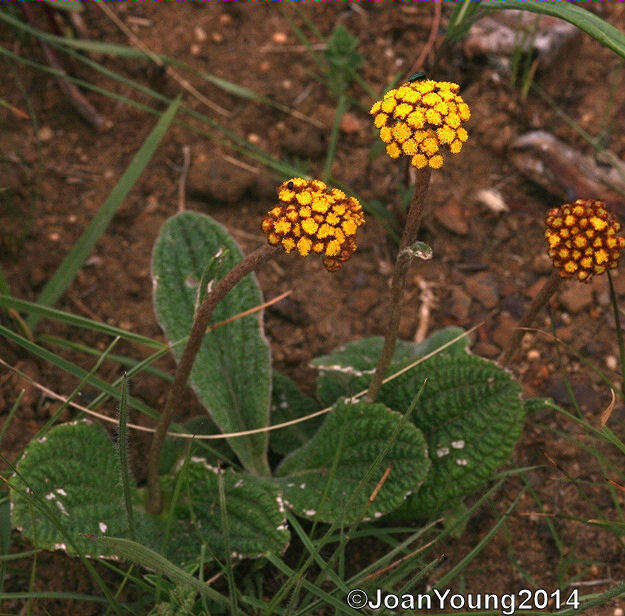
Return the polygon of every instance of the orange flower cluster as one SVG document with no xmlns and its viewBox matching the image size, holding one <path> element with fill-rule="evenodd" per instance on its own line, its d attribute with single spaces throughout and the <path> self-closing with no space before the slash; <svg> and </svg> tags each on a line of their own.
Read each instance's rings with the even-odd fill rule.
<svg viewBox="0 0 625 616">
<path fill-rule="evenodd" d="M 340 190 L 327 187 L 323 181 L 294 178 L 278 186 L 278 196 L 280 204 L 270 210 L 260 225 L 270 245 L 279 246 L 287 253 L 295 250 L 303 257 L 311 253 L 323 256 L 323 265 L 330 271 L 337 271 L 343 262 L 349 259 L 356 249 L 354 237 L 359 226 L 363 225 L 365 221 L 362 208 L 358 200 L 353 197 L 348 197 Z"/>
<path fill-rule="evenodd" d="M 382 100 L 375 102 L 370 111 L 371 115 L 375 116 L 374 123 L 379 130 L 382 141 L 387 144 L 386 151 L 391 158 L 397 158 L 402 154 L 410 157 L 412 165 L 419 169 L 429 166 L 435 170 L 443 166 L 442 146 L 446 146 L 452 154 L 459 153 L 468 137 L 467 131 L 460 124 L 470 118 L 469 107 L 458 93 L 459 87 L 456 83 L 427 80 L 403 83 L 400 87 L 388 91 Z"/>
<path fill-rule="evenodd" d="M 577 199 L 573 204 L 566 204 L 550 210 L 547 215 L 545 236 L 554 266 L 563 278 L 574 277 L 581 281 L 588 281 L 592 276 L 604 273 L 607 269 L 617 267 L 621 251 L 625 246 L 625 238 L 617 234 L 622 227 L 602 201 Z"/>
</svg>

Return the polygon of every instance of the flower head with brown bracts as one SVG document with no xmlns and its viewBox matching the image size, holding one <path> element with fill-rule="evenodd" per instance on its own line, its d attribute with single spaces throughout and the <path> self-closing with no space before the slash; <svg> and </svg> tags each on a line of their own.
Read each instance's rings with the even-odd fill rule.
<svg viewBox="0 0 625 616">
<path fill-rule="evenodd" d="M 581 281 L 588 281 L 594 275 L 598 275 L 617 267 L 621 251 L 625 248 L 625 238 L 618 235 L 621 225 L 601 201 L 577 199 L 573 204 L 566 204 L 550 210 L 547 215 L 545 236 L 554 266 L 563 278 L 575 277 Z"/>
<path fill-rule="evenodd" d="M 355 236 L 357 229 L 365 222 L 363 210 L 358 200 L 353 197 L 348 197 L 339 189 L 327 187 L 323 181 L 294 178 L 281 184 L 278 188 L 279 205 L 270 210 L 261 225 L 262 231 L 267 235 L 268 243 L 273 246 L 281 247 L 284 252 L 289 253 L 295 250 L 302 256 L 317 254 L 323 257 L 323 265 L 330 271 L 337 271 L 343 262 L 349 259 L 356 249 Z"/>
<path fill-rule="evenodd" d="M 471 117 L 469 107 L 458 93 L 459 87 L 456 83 L 428 80 L 405 82 L 397 88 L 389 90 L 382 99 L 373 104 L 370 112 L 374 117 L 374 124 L 379 130 L 382 141 L 387 144 L 386 151 L 390 157 L 395 159 L 402 155 L 410 157 L 412 165 L 419 169 L 429 166 L 435 170 L 443 166 L 442 146 L 453 154 L 459 153 L 468 137 L 467 131 L 460 125 Z"/>
</svg>

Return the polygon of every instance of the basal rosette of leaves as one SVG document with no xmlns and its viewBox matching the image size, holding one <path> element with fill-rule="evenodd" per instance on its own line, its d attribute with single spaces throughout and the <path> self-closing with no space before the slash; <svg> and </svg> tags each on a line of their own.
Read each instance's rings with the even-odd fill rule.
<svg viewBox="0 0 625 616">
<path fill-rule="evenodd" d="M 55 426 L 27 446 L 11 480 L 12 523 L 38 547 L 91 556 L 116 557 L 114 541 L 100 541 L 100 537 L 132 539 L 184 566 L 203 558 L 254 557 L 285 551 L 290 535 L 285 513 L 289 507 L 298 516 L 326 523 L 350 524 L 378 520 L 396 511 L 427 518 L 455 504 L 483 484 L 508 457 L 522 426 L 523 410 L 519 385 L 499 366 L 468 353 L 466 338 L 451 342 L 463 333 L 455 327 L 437 332 L 420 345 L 399 342 L 391 368 L 392 372 L 433 354 L 383 387 L 375 404 L 353 397 L 368 387 L 383 341 L 375 337 L 352 342 L 312 362 L 319 371 L 316 398 L 305 394 L 289 378 L 272 371 L 269 347 L 264 335 L 262 312 L 228 320 L 263 303 L 256 277 L 251 274 L 239 282 L 219 305 L 211 321 L 228 323 L 206 333 L 189 381 L 207 415 L 189 421 L 185 429 L 196 434 L 252 430 L 303 417 L 328 406 L 326 413 L 280 430 L 217 441 L 187 443 L 171 437 L 162 451 L 160 469 L 165 513 L 153 517 L 146 512 L 144 490 L 131 478 L 125 485 L 116 443 L 100 425 L 84 421 Z M 209 288 L 243 258 L 241 251 L 223 227 L 207 215 L 183 211 L 165 222 L 154 248 L 153 269 L 155 314 L 170 344 L 188 336 L 195 308 Z M 130 493 L 128 510 L 123 485 Z"/>
</svg>

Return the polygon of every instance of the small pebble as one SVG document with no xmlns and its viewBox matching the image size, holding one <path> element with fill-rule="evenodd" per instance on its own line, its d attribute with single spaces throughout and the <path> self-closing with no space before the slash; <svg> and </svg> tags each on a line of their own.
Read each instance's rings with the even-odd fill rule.
<svg viewBox="0 0 625 616">
<path fill-rule="evenodd" d="M 211 35 L 212 41 L 215 43 L 220 43 L 223 41 L 223 37 L 224 38 L 222 34 L 218 32 L 213 32 Z"/>
<path fill-rule="evenodd" d="M 612 355 L 608 355 L 605 359 L 605 363 L 608 369 L 611 370 L 616 370 L 618 367 L 618 361 L 616 357 Z"/>
<path fill-rule="evenodd" d="M 48 236 L 48 238 L 52 241 L 56 242 L 60 240 L 61 237 L 59 233 L 57 232 L 51 232 Z"/>
<path fill-rule="evenodd" d="M 260 142 L 260 136 L 254 133 L 250 133 L 247 137 L 247 139 L 250 143 L 257 144 Z"/>
<path fill-rule="evenodd" d="M 284 79 L 281 83 L 282 87 L 287 90 L 290 89 L 291 89 L 292 85 L 293 85 L 291 80 L 289 79 Z"/>
<path fill-rule="evenodd" d="M 530 349 L 527 354 L 527 359 L 530 361 L 534 361 L 540 359 L 541 355 L 539 350 L 535 349 Z"/>
<path fill-rule="evenodd" d="M 195 38 L 198 42 L 202 42 L 206 40 L 207 39 L 207 35 L 205 31 L 200 26 L 196 26 L 194 29 L 194 34 Z"/>
<path fill-rule="evenodd" d="M 621 608 L 615 608 L 613 613 L 614 615 L 615 616 L 623 616 L 624 614 L 624 610 Z"/>
<path fill-rule="evenodd" d="M 190 52 L 192 56 L 196 56 L 200 55 L 201 51 L 201 46 L 197 44 L 192 44 L 190 47 Z"/>
<path fill-rule="evenodd" d="M 49 126 L 44 126 L 37 132 L 37 137 L 40 141 L 45 142 L 49 141 L 53 138 L 54 134 L 52 130 Z"/>
<path fill-rule="evenodd" d="M 482 189 L 476 195 L 476 199 L 488 209 L 492 212 L 497 213 L 508 212 L 510 208 L 506 203 L 502 194 L 497 189 Z"/>
<path fill-rule="evenodd" d="M 232 18 L 230 15 L 226 14 L 222 14 L 219 19 L 221 24 L 223 25 L 227 25 L 231 23 L 232 23 Z"/>
<path fill-rule="evenodd" d="M 272 35 L 272 39 L 274 43 L 280 44 L 284 44 L 287 42 L 288 38 L 285 32 L 276 32 Z"/>
</svg>

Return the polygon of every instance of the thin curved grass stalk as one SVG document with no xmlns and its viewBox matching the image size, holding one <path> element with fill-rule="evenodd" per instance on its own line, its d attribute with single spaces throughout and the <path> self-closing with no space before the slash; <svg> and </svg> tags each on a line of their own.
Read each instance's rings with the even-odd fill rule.
<svg viewBox="0 0 625 616">
<path fill-rule="evenodd" d="M 162 510 L 162 501 L 159 482 L 158 467 L 160 452 L 175 412 L 175 404 L 181 398 L 213 312 L 217 305 L 240 280 L 257 269 L 272 257 L 275 252 L 273 247 L 266 245 L 256 250 L 241 261 L 227 274 L 218 282 L 202 303 L 196 312 L 188 341 L 175 373 L 174 381 L 170 389 L 157 427 L 153 437 L 148 456 L 148 485 L 147 508 L 150 513 L 157 514 Z"/>
<path fill-rule="evenodd" d="M 216 440 L 233 438 L 277 430 L 304 422 L 325 414 L 332 410 L 332 406 L 325 408 L 295 419 L 265 427 L 230 433 L 220 434 L 201 434 L 178 432 L 167 432 L 166 436 L 175 438 L 190 439 L 195 441 Z M 54 391 L 42 385 L 23 372 L 9 364 L 0 357 L 0 364 L 16 373 L 48 396 L 61 402 L 67 402 L 67 405 L 91 416 L 106 422 L 117 424 L 117 420 L 97 412 L 88 407 L 83 406 L 70 400 Z M 477 330 L 484 323 L 481 323 L 466 331 L 429 353 L 390 375 L 383 380 L 384 385 L 405 373 L 421 363 L 429 359 Z M 141 432 L 154 433 L 156 429 L 128 422 L 127 427 Z M 362 390 L 354 395 L 351 399 L 356 400 L 362 398 L 368 390 Z M 171 349 L 167 347 L 156 354 L 160 357 Z M 131 369 L 128 373 L 128 377 L 135 373 Z M 149 359 L 155 359 L 154 355 Z"/>
<path fill-rule="evenodd" d="M 412 257 L 410 247 L 416 240 L 425 210 L 425 199 L 429 186 L 431 174 L 430 166 L 417 171 L 414 198 L 407 215 L 404 231 L 401 239 L 392 279 L 389 303 L 389 317 L 385 335 L 384 345 L 366 397 L 371 401 L 375 401 L 394 353 L 397 339 L 401 307 L 401 301 L 405 287 L 407 273 Z"/>
</svg>

